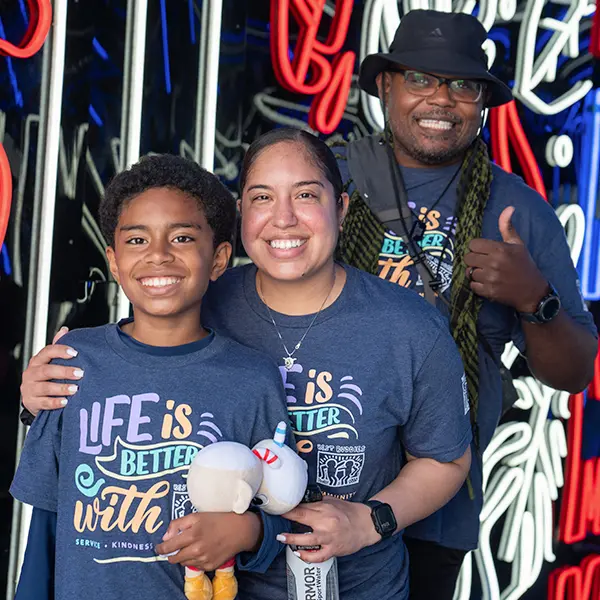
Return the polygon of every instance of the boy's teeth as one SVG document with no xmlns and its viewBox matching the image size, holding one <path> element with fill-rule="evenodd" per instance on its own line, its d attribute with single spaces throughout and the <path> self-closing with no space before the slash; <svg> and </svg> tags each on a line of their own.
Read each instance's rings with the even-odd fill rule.
<svg viewBox="0 0 600 600">
<path fill-rule="evenodd" d="M 272 248 L 283 249 L 289 249 L 298 247 L 304 244 L 306 240 L 294 239 L 296 240 L 287 239 L 282 240 L 271 240 L 270 244 Z"/>
<path fill-rule="evenodd" d="M 153 278 L 145 278 L 141 280 L 142 285 L 150 287 L 163 287 L 168 285 L 172 285 L 177 283 L 182 279 L 174 277 L 155 277 Z"/>
<path fill-rule="evenodd" d="M 424 127 L 442 130 L 447 130 L 451 129 L 453 125 L 451 122 L 431 119 L 420 119 L 419 124 Z"/>
</svg>

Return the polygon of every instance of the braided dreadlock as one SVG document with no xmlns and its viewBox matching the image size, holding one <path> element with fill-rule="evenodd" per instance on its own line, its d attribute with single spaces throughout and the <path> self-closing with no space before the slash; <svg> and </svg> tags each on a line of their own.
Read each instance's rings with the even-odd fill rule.
<svg viewBox="0 0 600 600">
<path fill-rule="evenodd" d="M 463 259 L 472 239 L 481 237 L 483 213 L 490 195 L 492 172 L 486 144 L 478 137 L 467 151 L 463 160 L 457 192 L 457 220 L 450 304 L 450 322 L 451 332 L 460 352 L 465 370 L 472 427 L 476 448 L 479 444 L 477 422 L 479 383 L 479 369 L 477 323 L 482 300 L 472 292 Z M 352 194 L 337 251 L 337 259 L 373 274 L 377 273 L 379 257 L 386 229 L 362 198 L 356 189 Z"/>
</svg>

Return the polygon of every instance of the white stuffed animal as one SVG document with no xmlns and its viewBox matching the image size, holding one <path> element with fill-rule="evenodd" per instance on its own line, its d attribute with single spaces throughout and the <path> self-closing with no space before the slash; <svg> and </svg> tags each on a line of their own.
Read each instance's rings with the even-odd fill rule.
<svg viewBox="0 0 600 600">
<path fill-rule="evenodd" d="M 252 450 L 237 442 L 218 442 L 205 447 L 193 459 L 187 477 L 187 487 L 190 500 L 198 512 L 227 512 L 244 513 L 252 503 L 268 514 L 283 514 L 296 506 L 302 500 L 307 484 L 307 464 L 292 449 L 285 445 L 286 423 L 280 422 L 277 427 L 274 438 L 259 442 Z M 185 593 L 188 600 L 235 600 L 238 587 L 234 572 L 235 557 L 216 570 L 212 583 L 204 572 L 186 566 Z"/>
<path fill-rule="evenodd" d="M 285 445 L 286 429 L 285 423 L 281 422 L 278 426 L 274 438 L 263 440 L 253 447 L 253 453 L 261 459 L 263 467 L 263 478 L 257 493 L 252 503 L 268 514 L 281 515 L 293 509 L 300 503 L 306 490 L 308 479 L 308 465 L 289 446 Z"/>
</svg>

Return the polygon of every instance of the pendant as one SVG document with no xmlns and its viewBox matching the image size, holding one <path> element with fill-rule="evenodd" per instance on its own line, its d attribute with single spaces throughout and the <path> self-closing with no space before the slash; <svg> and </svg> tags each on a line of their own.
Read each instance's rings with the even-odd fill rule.
<svg viewBox="0 0 600 600">
<path fill-rule="evenodd" d="M 288 357 L 283 357 L 284 365 L 286 370 L 289 371 L 293 368 L 293 366 L 297 359 L 290 356 L 286 356 Z"/>
</svg>

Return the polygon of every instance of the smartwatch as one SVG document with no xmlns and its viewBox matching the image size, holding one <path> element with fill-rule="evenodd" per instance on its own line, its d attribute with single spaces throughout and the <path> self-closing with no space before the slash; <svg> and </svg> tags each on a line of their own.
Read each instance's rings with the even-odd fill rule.
<svg viewBox="0 0 600 600">
<path fill-rule="evenodd" d="M 397 528 L 397 522 L 395 518 L 394 513 L 390 505 L 376 500 L 370 500 L 363 503 L 371 508 L 371 517 L 375 528 L 378 534 L 384 539 L 391 537 L 395 532 Z"/>
<path fill-rule="evenodd" d="M 561 307 L 561 301 L 556 291 L 550 283 L 549 285 L 550 291 L 540 301 L 535 312 L 531 313 L 519 313 L 520 316 L 524 321 L 535 324 L 544 324 L 550 322 L 559 314 Z"/>
</svg>

